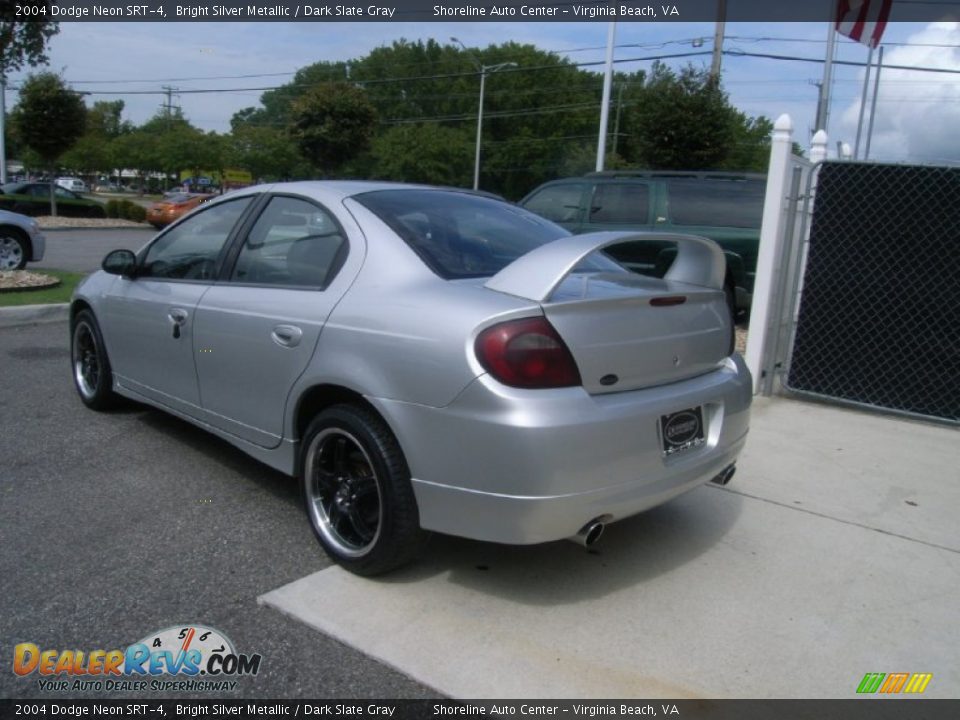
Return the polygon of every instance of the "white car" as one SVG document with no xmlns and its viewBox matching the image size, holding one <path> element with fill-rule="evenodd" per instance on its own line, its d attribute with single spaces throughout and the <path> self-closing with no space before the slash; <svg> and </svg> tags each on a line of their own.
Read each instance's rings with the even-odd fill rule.
<svg viewBox="0 0 960 720">
<path fill-rule="evenodd" d="M 45 251 L 45 239 L 36 220 L 30 217 L 17 213 L 0 210 L 0 271 L 9 271 L 22 269 L 28 261 L 41 261 Z"/>
<path fill-rule="evenodd" d="M 61 177 L 56 180 L 57 185 L 66 189 L 79 193 L 88 192 L 88 187 L 85 182 L 78 178 L 70 177 Z"/>
</svg>

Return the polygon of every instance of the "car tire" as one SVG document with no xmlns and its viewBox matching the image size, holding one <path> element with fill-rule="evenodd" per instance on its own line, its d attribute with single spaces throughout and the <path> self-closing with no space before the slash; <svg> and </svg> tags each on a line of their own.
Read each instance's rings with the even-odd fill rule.
<svg viewBox="0 0 960 720">
<path fill-rule="evenodd" d="M 91 311 L 83 310 L 76 315 L 71 326 L 71 366 L 74 383 L 80 397 L 87 407 L 100 411 L 109 409 L 115 406 L 118 399 L 112 388 L 113 381 L 110 363 L 98 324 Z"/>
<path fill-rule="evenodd" d="M 319 413 L 307 428 L 301 446 L 300 475 L 305 508 L 312 529 L 319 542 L 331 559 L 352 573 L 364 576 L 374 576 L 397 568 L 411 561 L 418 555 L 429 535 L 420 528 L 418 511 L 410 480 L 410 473 L 398 442 L 381 418 L 369 409 L 355 405 L 335 405 Z"/>
<path fill-rule="evenodd" d="M 25 238 L 17 232 L 9 229 L 2 229 L 0 233 L 0 271 L 20 270 L 25 267 L 28 259 L 28 244 Z"/>
</svg>

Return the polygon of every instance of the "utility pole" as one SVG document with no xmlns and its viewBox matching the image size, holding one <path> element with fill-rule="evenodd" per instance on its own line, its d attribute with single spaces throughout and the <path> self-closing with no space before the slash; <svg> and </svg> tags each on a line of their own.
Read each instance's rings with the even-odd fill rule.
<svg viewBox="0 0 960 720">
<path fill-rule="evenodd" d="M 719 81 L 720 76 L 725 28 L 726 0 L 718 0 L 717 20 L 715 24 L 715 30 L 712 59 L 711 76 L 715 81 Z"/>
<path fill-rule="evenodd" d="M 163 106 L 165 110 L 165 117 L 169 128 L 172 121 L 172 112 L 173 108 L 172 103 L 172 97 L 175 91 L 178 89 L 170 86 L 163 86 L 161 88 L 166 96 L 166 101 Z"/>
</svg>

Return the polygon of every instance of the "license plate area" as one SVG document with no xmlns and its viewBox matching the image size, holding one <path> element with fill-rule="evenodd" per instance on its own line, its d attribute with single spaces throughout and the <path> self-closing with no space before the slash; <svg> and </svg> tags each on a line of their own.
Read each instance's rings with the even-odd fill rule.
<svg viewBox="0 0 960 720">
<path fill-rule="evenodd" d="M 660 417 L 659 424 L 663 456 L 670 457 L 697 448 L 705 443 L 705 438 L 702 405 L 677 411 Z"/>
</svg>

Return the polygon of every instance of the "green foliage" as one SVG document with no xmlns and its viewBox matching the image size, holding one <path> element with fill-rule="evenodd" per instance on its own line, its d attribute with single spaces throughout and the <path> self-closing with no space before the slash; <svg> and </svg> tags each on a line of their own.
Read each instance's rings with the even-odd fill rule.
<svg viewBox="0 0 960 720">
<path fill-rule="evenodd" d="M 136 222 L 145 222 L 146 218 L 146 209 L 138 204 L 126 199 L 110 199 L 105 205 L 106 218 L 117 218 L 130 220 Z"/>
<path fill-rule="evenodd" d="M 229 138 L 229 166 L 248 170 L 255 178 L 267 181 L 279 180 L 309 174 L 309 168 L 302 159 L 295 144 L 285 131 L 269 126 L 260 126 L 243 122 L 236 123 Z"/>
<path fill-rule="evenodd" d="M 86 117 L 86 109 L 80 95 L 68 88 L 62 78 L 53 73 L 46 72 L 29 76 L 23 83 L 19 95 L 19 101 L 13 111 L 11 118 L 20 140 L 50 166 L 84 134 Z"/>
<path fill-rule="evenodd" d="M 473 154 L 474 145 L 469 133 L 461 129 L 455 129 L 431 124 L 427 125 L 400 125 L 392 127 L 378 137 L 373 143 L 372 156 L 375 161 L 375 174 L 377 178 L 398 181 L 468 187 L 472 184 Z"/>
<path fill-rule="evenodd" d="M 346 83 L 323 83 L 312 88 L 291 104 L 290 135 L 305 158 L 328 174 L 345 162 L 356 156 L 368 147 L 374 132 L 378 113 L 366 96 L 364 91 Z"/>
<path fill-rule="evenodd" d="M 0 72 L 18 71 L 25 64 L 32 66 L 47 64 L 47 57 L 45 53 L 47 43 L 52 36 L 59 32 L 59 23 L 42 19 L 49 16 L 49 7 L 46 16 L 35 16 L 41 19 L 28 21 L 14 21 L 9 18 L 13 15 L 12 3 L 10 7 L 5 7 L 0 15 L 3 19 L 0 23 Z M 26 6 L 46 6 L 49 4 L 40 0 L 26 0 L 18 4 Z"/>
<path fill-rule="evenodd" d="M 735 142 L 737 125 L 742 117 L 729 103 L 726 95 L 707 71 L 689 66 L 677 73 L 662 64 L 656 63 L 645 81 L 634 106 L 629 109 L 624 118 L 629 136 L 627 158 L 641 166 L 656 169 L 711 169 L 721 167 L 730 155 Z"/>
</svg>

